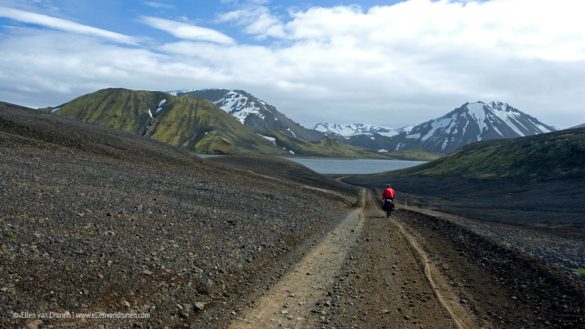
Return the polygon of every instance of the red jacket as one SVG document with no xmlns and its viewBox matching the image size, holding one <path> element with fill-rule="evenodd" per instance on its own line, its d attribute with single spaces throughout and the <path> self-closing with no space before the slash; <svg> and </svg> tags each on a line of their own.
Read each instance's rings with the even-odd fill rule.
<svg viewBox="0 0 585 329">
<path fill-rule="evenodd" d="M 391 198 L 389 199 L 394 199 L 395 197 L 396 192 L 391 187 L 387 187 L 383 192 L 382 195 L 382 199 Z"/>
</svg>

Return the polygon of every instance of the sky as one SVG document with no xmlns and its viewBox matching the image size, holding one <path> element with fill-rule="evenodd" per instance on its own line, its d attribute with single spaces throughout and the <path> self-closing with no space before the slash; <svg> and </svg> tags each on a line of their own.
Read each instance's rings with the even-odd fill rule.
<svg viewBox="0 0 585 329">
<path fill-rule="evenodd" d="M 0 0 L 0 100 L 30 107 L 56 106 L 80 96 L 103 88 L 116 87 L 162 91 L 215 88 L 242 89 L 271 104 L 294 120 L 311 129 L 318 122 L 347 123 L 367 123 L 396 128 L 419 123 L 441 116 L 467 102 L 505 102 L 557 128 L 568 128 L 585 122 L 585 25 L 582 21 L 585 5 L 583 0 L 445 0 L 365 1 L 323 0 L 292 1 L 248 0 L 123 1 L 105 0 Z"/>
</svg>

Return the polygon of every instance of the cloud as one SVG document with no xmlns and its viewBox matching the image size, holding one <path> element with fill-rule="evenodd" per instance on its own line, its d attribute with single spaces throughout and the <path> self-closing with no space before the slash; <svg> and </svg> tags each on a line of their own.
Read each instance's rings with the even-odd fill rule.
<svg viewBox="0 0 585 329">
<path fill-rule="evenodd" d="M 27 29 L 20 29 L 13 32 L 12 38 L 0 40 L 0 46 L 3 50 L 3 54 L 0 58 L 0 71 L 2 75 L 0 82 L 0 99 L 28 106 L 41 107 L 60 104 L 83 94 L 107 87 L 120 87 L 155 90 L 170 90 L 180 86 L 203 85 L 208 84 L 221 85 L 226 83 L 222 76 L 210 68 L 191 62 L 180 62 L 166 55 L 162 55 L 145 49 L 105 43 L 98 39 L 56 31 Z"/>
<path fill-rule="evenodd" d="M 16 9 L 9 8 L 0 6 L 0 17 L 5 17 L 22 23 L 38 25 L 58 30 L 79 34 L 97 37 L 120 43 L 131 44 L 137 44 L 137 39 L 126 35 L 77 23 L 75 22 L 54 17 Z"/>
<path fill-rule="evenodd" d="M 244 32 L 248 34 L 254 35 L 261 39 L 269 37 L 282 38 L 286 36 L 283 23 L 275 16 L 271 14 L 270 10 L 264 6 L 254 6 L 236 10 L 221 14 L 218 16 L 217 21 L 221 23 L 229 22 L 233 22 L 240 26 L 244 26 Z"/>
<path fill-rule="evenodd" d="M 146 1 L 142 3 L 144 4 L 144 5 L 152 8 L 161 9 L 166 9 L 175 8 L 175 6 L 170 4 L 160 2 L 152 1 Z"/>
<path fill-rule="evenodd" d="M 222 44 L 234 44 L 235 42 L 232 38 L 222 33 L 215 30 L 198 26 L 175 21 L 153 17 L 145 16 L 141 18 L 144 23 L 154 28 L 162 30 L 180 39 L 204 41 L 212 42 Z"/>
<path fill-rule="evenodd" d="M 56 105 L 96 89 L 115 86 L 138 89 L 167 90 L 198 88 L 237 88 L 246 90 L 269 102 L 294 119 L 308 126 L 320 121 L 349 122 L 368 122 L 396 127 L 419 123 L 442 115 L 468 101 L 505 101 L 552 125 L 567 127 L 585 122 L 585 78 L 585 28 L 579 17 L 585 2 L 568 0 L 558 1 L 495 0 L 478 2 L 411 0 L 392 5 L 378 6 L 366 10 L 355 6 L 315 7 L 291 12 L 286 16 L 277 17 L 268 11 L 230 13 L 223 22 L 253 26 L 249 19 L 263 13 L 275 17 L 275 23 L 264 26 L 279 26 L 279 32 L 270 34 L 250 28 L 246 33 L 267 38 L 256 44 L 242 44 L 216 31 L 182 23 L 149 17 L 164 30 L 180 38 L 176 42 L 154 43 L 154 48 L 138 48 L 68 33 L 25 28 L 5 31 L 0 38 L 0 73 L 0 99 L 28 105 Z"/>
</svg>

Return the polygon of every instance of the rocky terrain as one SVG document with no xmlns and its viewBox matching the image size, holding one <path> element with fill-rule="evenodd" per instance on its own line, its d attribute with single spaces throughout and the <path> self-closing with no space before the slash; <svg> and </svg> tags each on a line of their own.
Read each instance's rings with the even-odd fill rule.
<svg viewBox="0 0 585 329">
<path fill-rule="evenodd" d="M 585 282 L 495 238 L 507 228 L 492 231 L 478 224 L 473 230 L 464 218 L 454 219 L 421 208 L 400 207 L 389 221 L 382 216 L 375 191 L 344 185 L 281 159 L 242 157 L 207 162 L 182 149 L 141 137 L 33 111 L 2 103 L 0 107 L 0 239 L 0 328 L 448 328 L 580 328 L 585 326 Z M 100 314 L 126 316 L 126 318 L 100 318 Z M 511 229 L 506 236 L 510 241 L 517 235 Z"/>
<path fill-rule="evenodd" d="M 504 245 L 498 241 L 473 232 L 464 226 L 416 212 L 406 212 L 400 219 L 422 244 L 429 256 L 429 261 L 437 264 L 438 269 L 447 280 L 447 283 L 458 291 L 459 302 L 466 305 L 481 319 L 486 321 L 486 327 L 501 328 L 577 328 L 585 325 L 585 285 L 559 272 L 546 263 L 535 259 Z"/>
<path fill-rule="evenodd" d="M 416 212 L 422 212 L 431 216 L 465 227 L 476 234 L 487 237 L 503 245 L 544 261 L 578 280 L 585 280 L 585 276 L 575 273 L 576 269 L 585 268 L 585 231 L 572 229 L 552 229 L 544 227 L 530 227 L 477 220 L 439 212 L 427 209 L 416 208 Z"/>
<path fill-rule="evenodd" d="M 290 183 L 263 178 L 246 172 L 210 166 L 186 152 L 147 139 L 3 105 L 0 115 L 0 193 L 2 197 L 0 216 L 2 242 L 0 248 L 2 286 L 0 296 L 0 311 L 6 328 L 24 324 L 28 321 L 10 318 L 13 312 L 146 312 L 151 318 L 138 326 L 160 327 L 165 325 L 180 327 L 185 323 L 209 323 L 213 311 L 201 314 L 201 310 L 216 309 L 232 296 L 247 288 L 237 281 L 272 264 L 273 259 L 281 257 L 312 233 L 336 221 L 346 206 L 346 200 Z M 46 325 L 92 327 L 99 325 L 130 327 L 135 321 L 105 322 L 70 320 L 41 320 Z"/>
</svg>

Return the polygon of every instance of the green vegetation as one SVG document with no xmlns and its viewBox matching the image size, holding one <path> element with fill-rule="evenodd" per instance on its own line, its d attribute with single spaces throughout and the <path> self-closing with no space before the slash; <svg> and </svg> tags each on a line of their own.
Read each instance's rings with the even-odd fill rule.
<svg viewBox="0 0 585 329">
<path fill-rule="evenodd" d="M 271 135 L 276 139 L 276 142 L 279 147 L 284 148 L 298 154 L 310 156 L 320 156 L 337 157 L 352 158 L 365 157 L 375 155 L 372 153 L 346 144 L 334 139 L 325 137 L 320 142 L 310 142 L 290 137 L 278 131 L 273 131 Z"/>
<path fill-rule="evenodd" d="M 59 107 L 53 114 L 70 118 L 152 138 L 159 141 L 200 153 L 231 154 L 266 154 L 283 155 L 291 151 L 298 155 L 355 158 L 399 159 L 406 160 L 435 160 L 438 155 L 416 150 L 386 153 L 375 152 L 348 145 L 339 140 L 325 137 L 320 142 L 311 142 L 290 137 L 278 131 L 271 133 L 278 140 L 276 146 L 243 125 L 230 115 L 206 100 L 187 95 L 177 97 L 163 92 L 147 91 L 136 91 L 124 89 L 105 89 L 78 98 Z M 49 112 L 50 108 L 42 111 Z"/>
<path fill-rule="evenodd" d="M 170 96 L 161 92 L 139 91 L 134 91 L 123 89 L 112 89 L 100 90 L 94 93 L 85 95 L 61 106 L 55 113 L 59 115 L 77 119 L 86 122 L 93 123 L 128 132 L 135 133 L 142 133 L 146 124 L 150 119 L 149 110 L 154 113 L 160 102 Z"/>
<path fill-rule="evenodd" d="M 401 173 L 428 176 L 453 176 L 484 180 L 492 180 L 506 178 L 522 181 L 544 181 L 548 179 L 556 179 L 585 178 L 585 129 L 574 129 L 539 135 L 508 140 L 498 140 L 475 143 L 462 148 L 447 156 L 423 165 L 401 171 Z"/>
<path fill-rule="evenodd" d="M 180 96 L 172 99 L 168 109 L 162 112 L 153 122 L 148 131 L 147 135 L 160 141 L 204 153 L 215 153 L 228 154 L 253 152 L 266 154 L 271 153 L 281 153 L 268 141 L 254 133 L 246 127 L 240 124 L 237 120 L 227 113 L 217 108 L 210 102 L 189 96 Z"/>
<path fill-rule="evenodd" d="M 409 160 L 428 161 L 432 161 L 440 158 L 442 155 L 421 150 L 412 149 L 410 150 L 406 150 L 386 153 L 388 157 L 392 159 L 403 160 Z"/>
<path fill-rule="evenodd" d="M 58 190 L 53 186 L 43 184 L 36 182 L 24 180 L 20 180 L 18 181 L 14 180 L 10 182 L 10 186 L 24 189 L 27 188 L 31 189 L 35 189 L 39 191 L 47 193 L 51 192 L 55 192 Z"/>
<path fill-rule="evenodd" d="M 219 109 L 209 102 L 205 100 L 187 96 L 176 97 L 163 92 L 143 91 L 135 91 L 123 89 L 105 89 L 78 98 L 60 107 L 55 114 L 124 131 L 149 137 L 165 143 L 186 148 L 199 153 L 219 153 L 223 154 L 244 153 L 282 154 L 285 153 L 241 124 L 229 114 Z M 156 113 L 159 107 L 163 108 Z"/>
<path fill-rule="evenodd" d="M 15 233 L 13 232 L 7 232 L 4 234 L 7 239 L 13 241 L 15 241 L 17 237 Z"/>
<path fill-rule="evenodd" d="M 574 269 L 574 272 L 579 274 L 583 276 L 585 276 L 585 269 L 581 268 L 579 269 Z"/>
</svg>

